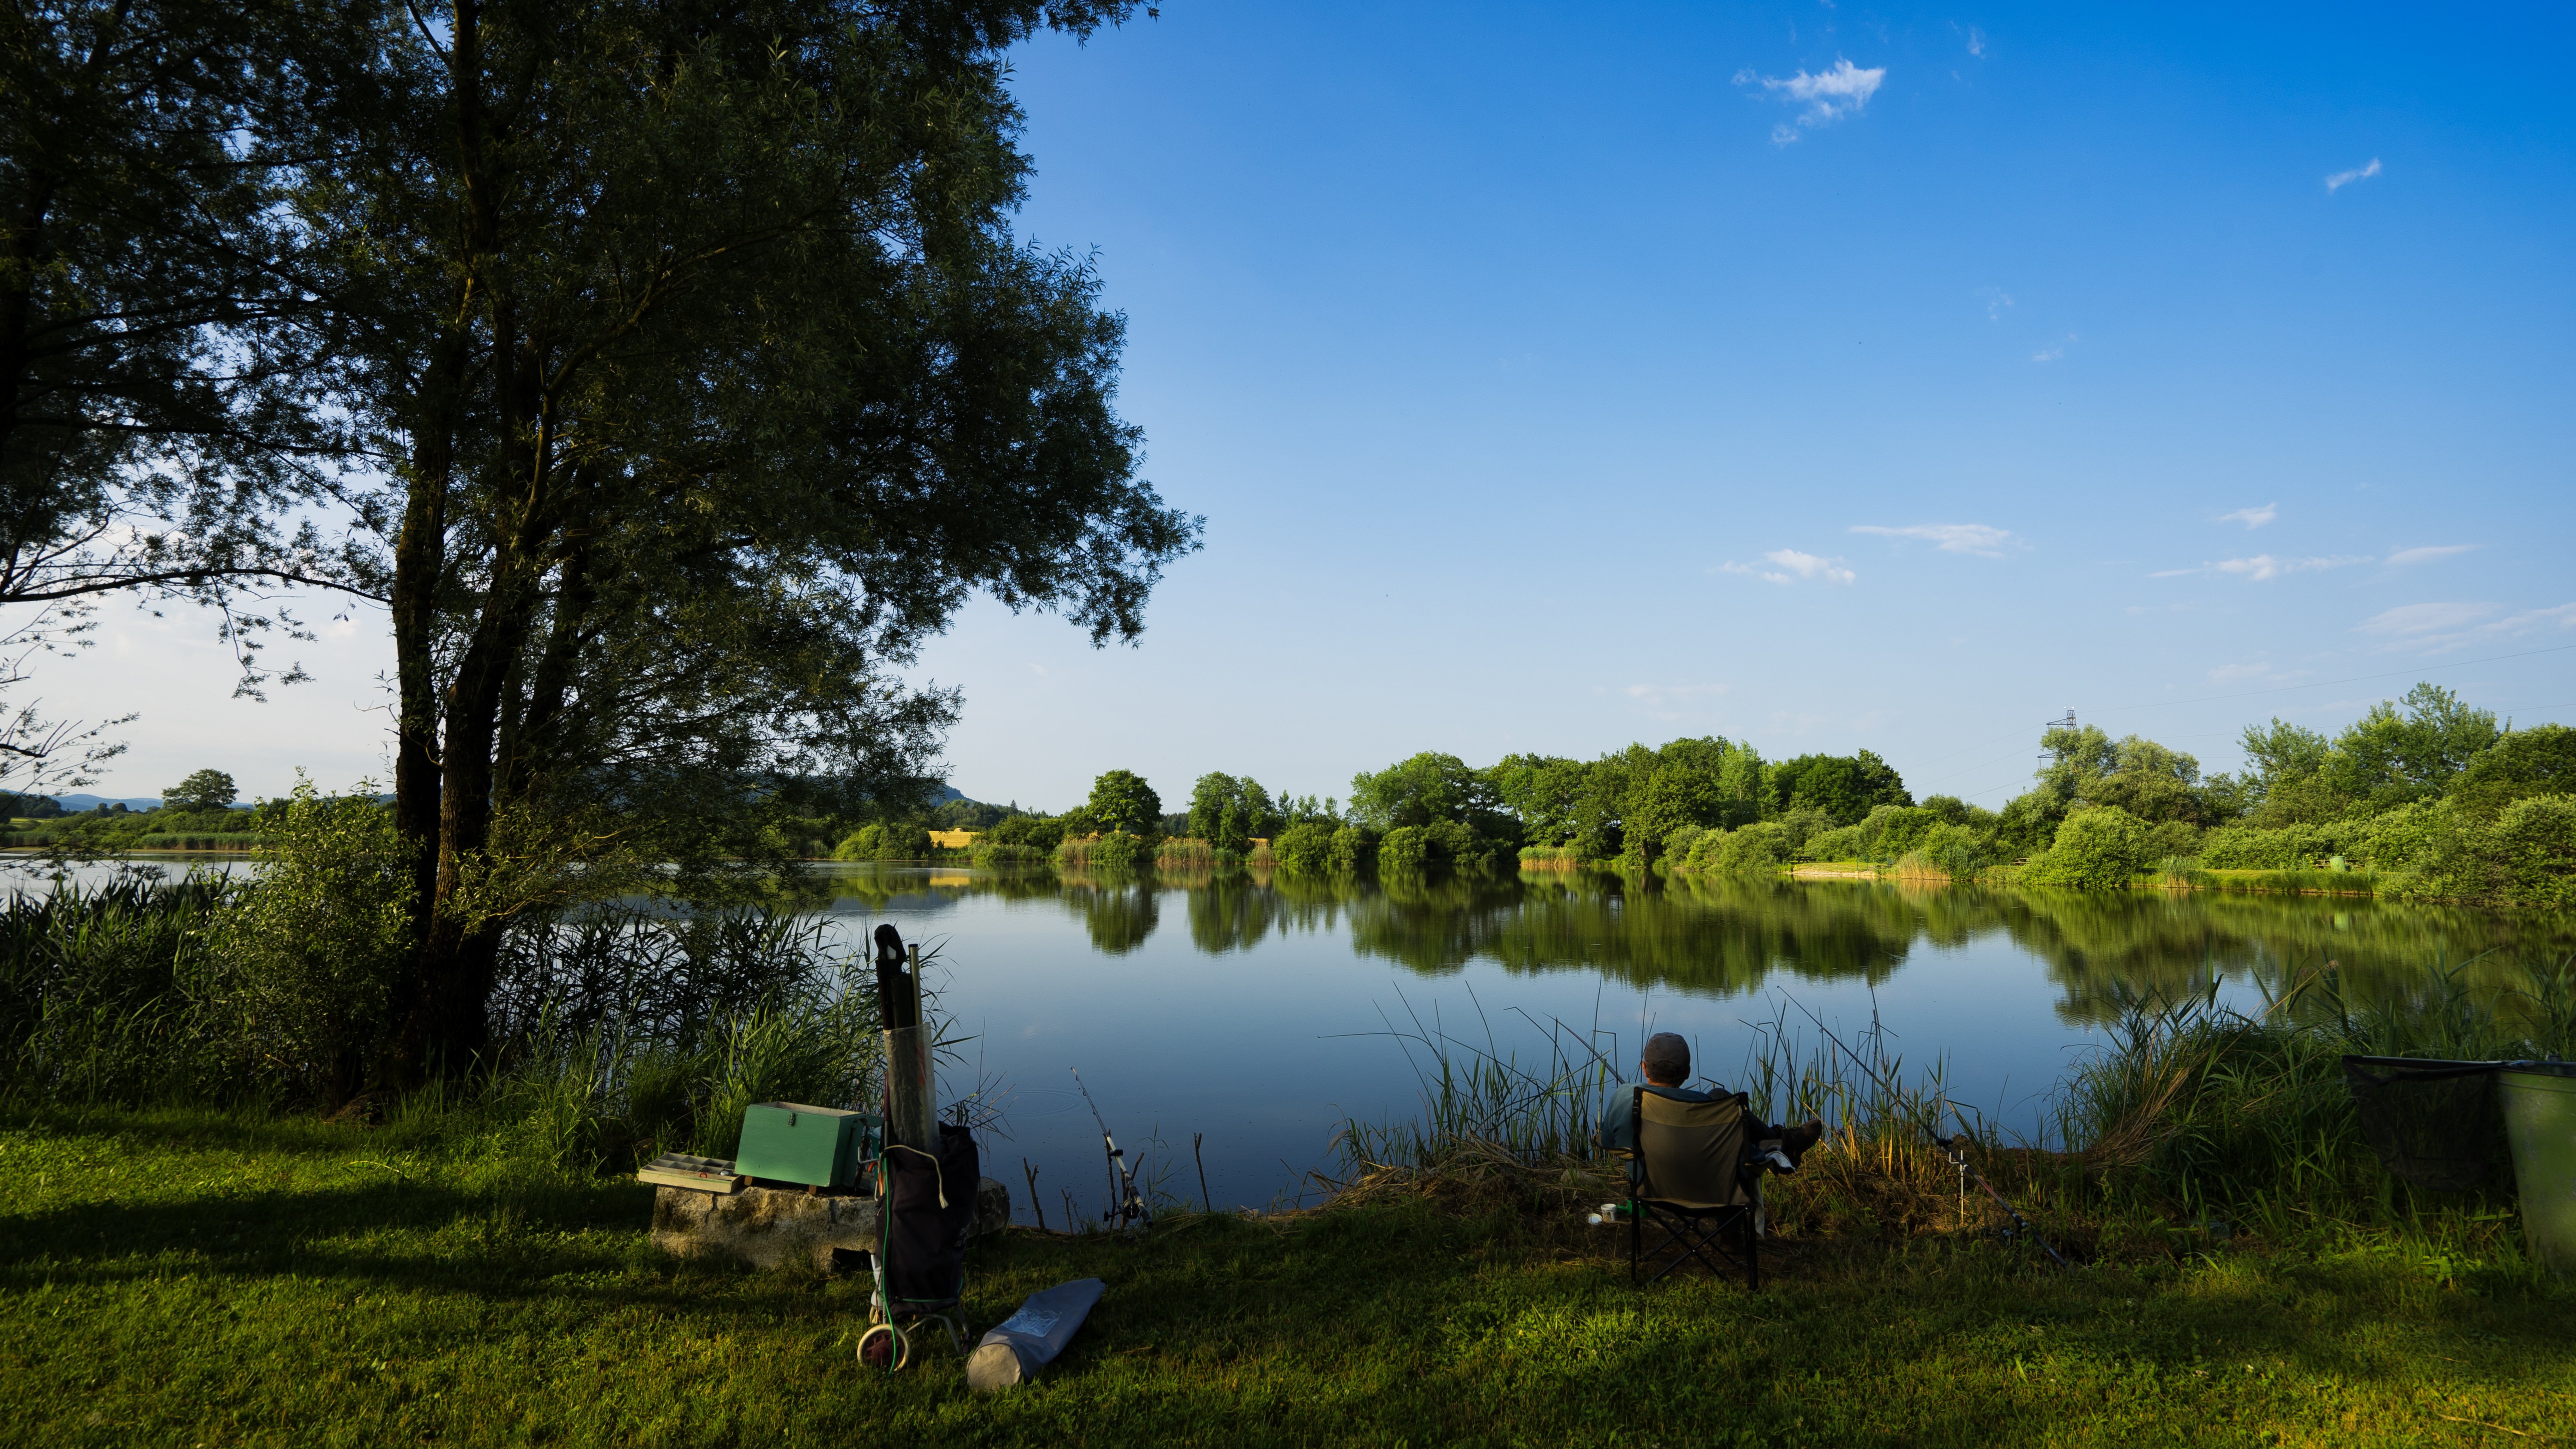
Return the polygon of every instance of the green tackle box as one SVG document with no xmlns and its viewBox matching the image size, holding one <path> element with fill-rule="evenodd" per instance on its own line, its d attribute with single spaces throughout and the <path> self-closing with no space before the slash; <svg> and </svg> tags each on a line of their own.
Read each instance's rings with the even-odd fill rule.
<svg viewBox="0 0 2576 1449">
<path fill-rule="evenodd" d="M 861 1162 L 875 1157 L 881 1119 L 868 1114 L 786 1102 L 755 1103 L 745 1110 L 735 1169 L 739 1174 L 763 1180 L 835 1188 L 857 1185 Z"/>
</svg>

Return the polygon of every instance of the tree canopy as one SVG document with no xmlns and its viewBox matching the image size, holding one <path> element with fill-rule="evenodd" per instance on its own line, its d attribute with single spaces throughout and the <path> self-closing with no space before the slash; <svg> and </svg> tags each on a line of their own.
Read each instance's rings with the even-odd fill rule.
<svg viewBox="0 0 2576 1449">
<path fill-rule="evenodd" d="M 191 811 L 228 808 L 235 800 L 238 792 L 235 781 L 228 773 L 213 769 L 202 769 L 192 773 L 178 784 L 167 788 L 161 793 L 164 808 Z"/>
</svg>

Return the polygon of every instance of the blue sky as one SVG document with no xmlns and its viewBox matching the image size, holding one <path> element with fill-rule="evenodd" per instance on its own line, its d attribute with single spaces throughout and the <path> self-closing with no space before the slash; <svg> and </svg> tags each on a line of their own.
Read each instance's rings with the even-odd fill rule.
<svg viewBox="0 0 2576 1449">
<path fill-rule="evenodd" d="M 1173 503 L 1207 516 L 1206 549 L 1170 571 L 1139 647 L 1094 652 L 1064 623 L 976 605 L 926 654 L 920 674 L 967 691 L 950 778 L 974 796 L 1063 808 L 1105 767 L 1136 768 L 1172 799 L 1210 768 L 1317 795 L 1414 750 L 1583 754 L 1690 733 L 1746 738 L 1770 756 L 1873 747 L 1916 787 L 1999 804 L 2028 778 L 2041 722 L 2065 711 L 2235 767 L 2237 729 L 2273 714 L 2329 730 L 2423 676 L 2530 723 L 2576 715 L 2576 568 L 2570 568 L 2572 91 L 2546 78 L 2574 29 L 2563 10 L 1875 9 L 1854 5 L 1348 8 L 1178 2 L 1083 46 L 1047 38 L 1015 59 L 1037 171 L 1023 233 L 1090 254 L 1130 328 L 1123 410 L 1148 433 L 1148 474 Z M 357 618 L 312 653 L 318 682 L 265 707 L 223 701 L 228 676 L 201 623 L 109 614 L 105 649 L 46 678 L 52 707 L 117 703 L 113 679 L 156 679 L 108 793 L 144 793 L 210 762 L 271 793 L 303 762 L 327 783 L 381 768 L 376 622 Z"/>
</svg>

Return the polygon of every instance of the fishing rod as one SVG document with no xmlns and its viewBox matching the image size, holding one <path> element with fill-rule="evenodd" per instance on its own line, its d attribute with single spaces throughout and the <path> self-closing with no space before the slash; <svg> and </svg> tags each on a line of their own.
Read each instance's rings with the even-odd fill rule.
<svg viewBox="0 0 2576 1449">
<path fill-rule="evenodd" d="M 1122 1229 L 1132 1222 L 1139 1222 L 1150 1228 L 1150 1211 L 1135 1188 L 1133 1173 L 1126 1164 L 1124 1151 L 1116 1145 L 1105 1120 L 1079 1077 L 1078 1069 L 1070 1068 L 1078 1091 L 1091 1111 L 1103 1137 L 1115 1206 L 1104 1209 L 1103 1219 L 1105 1223 L 1113 1222 Z"/>
<path fill-rule="evenodd" d="M 1975 1142 L 1962 1119 L 1959 1132 L 1948 1139 L 1926 1131 L 1932 1142 L 1944 1149 L 1950 1161 L 2007 1212 L 2019 1229 L 2035 1241 L 2063 1268 L 2072 1268 L 2072 1264 L 2050 1244 L 2037 1228 L 1968 1161 L 1960 1144 Z M 1952 1114 L 1957 1117 L 1957 1109 L 1953 1105 Z"/>
<path fill-rule="evenodd" d="M 1939 1136 L 1935 1127 L 1924 1128 L 1929 1139 L 1943 1149 L 1950 1162 L 2006 1211 L 2018 1228 L 2032 1237 L 2062 1269 L 2074 1267 L 2009 1199 L 2005 1198 L 1968 1160 L 1960 1144 L 1974 1141 L 1957 1106 L 1948 1102 L 1944 1092 L 1939 1101 L 1959 1123 L 1960 1131 L 1948 1139 Z M 1847 1046 L 1807 1008 L 1793 998 L 1786 998 L 1811 1020 L 1822 1036 L 1856 1065 L 1871 1076 L 1891 1098 L 1902 1097 L 1901 1091 L 1880 1071 Z"/>
</svg>

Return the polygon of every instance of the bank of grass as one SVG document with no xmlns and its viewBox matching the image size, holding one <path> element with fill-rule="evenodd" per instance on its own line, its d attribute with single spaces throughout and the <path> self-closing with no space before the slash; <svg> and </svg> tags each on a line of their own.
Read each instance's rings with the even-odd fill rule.
<svg viewBox="0 0 2576 1449">
<path fill-rule="evenodd" d="M 453 1110 L 370 1128 L 289 1116 L 122 1110 L 14 1114 L 0 1130 L 0 1373 L 11 1387 L 11 1438 L 50 1444 L 622 1443 L 812 1445 L 913 1440 L 965 1444 L 2120 1444 L 2467 1445 L 2576 1434 L 2576 1356 L 2566 1352 L 2567 1292 L 2528 1276 L 2398 1252 L 2376 1236 L 2325 1234 L 2253 1251 L 2216 1245 L 2059 1273 L 2026 1248 L 1964 1235 L 1792 1242 L 1774 1253 L 1763 1293 L 1705 1279 L 1629 1288 L 1611 1235 L 1502 1203 L 1465 1215 L 1417 1198 L 1272 1220 L 1167 1215 L 1141 1240 L 1014 1233 L 970 1249 L 970 1314 L 987 1326 L 1037 1287 L 1097 1274 L 1109 1292 L 1068 1356 L 1039 1384 L 994 1401 L 969 1396 L 944 1345 L 890 1379 L 853 1363 L 866 1280 L 685 1266 L 649 1246 L 645 1188 L 557 1168 L 519 1148 L 509 1124 Z"/>
</svg>

